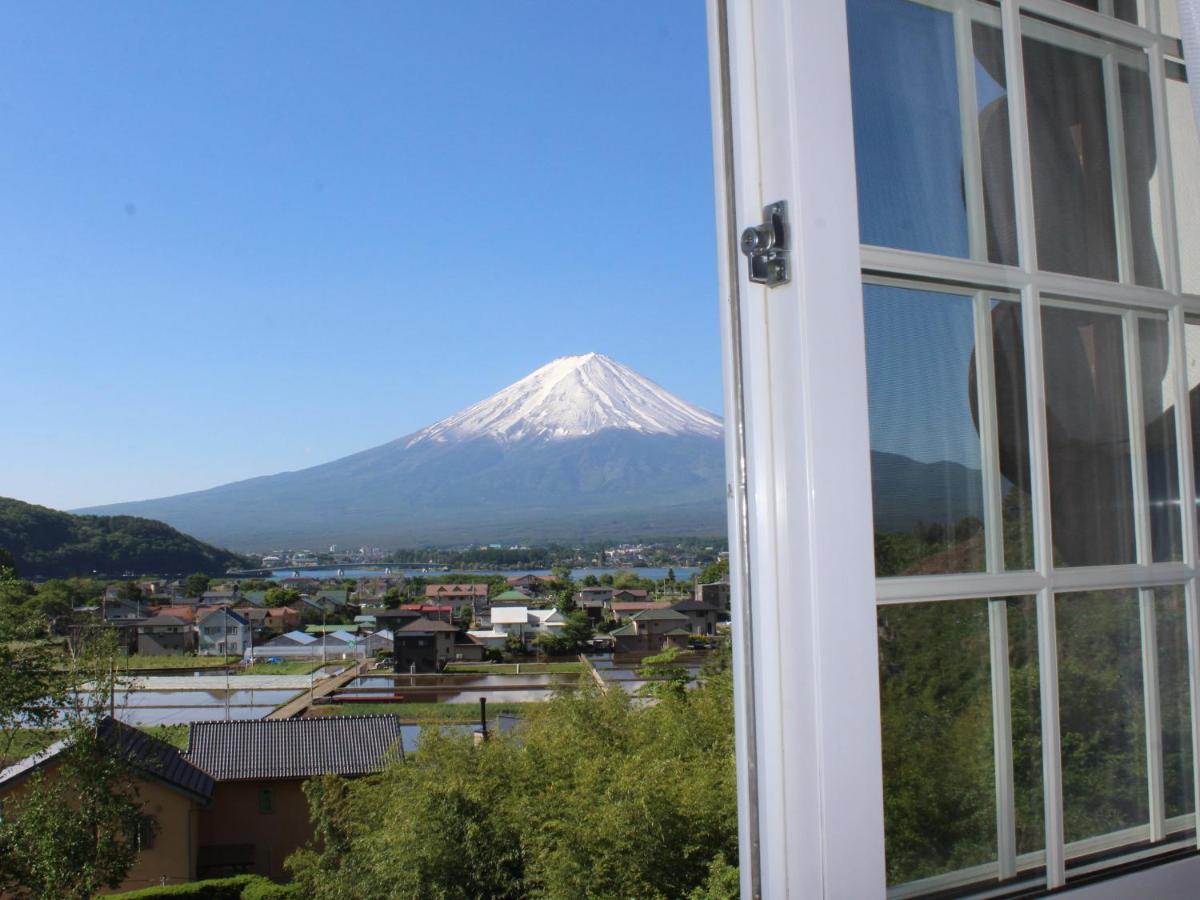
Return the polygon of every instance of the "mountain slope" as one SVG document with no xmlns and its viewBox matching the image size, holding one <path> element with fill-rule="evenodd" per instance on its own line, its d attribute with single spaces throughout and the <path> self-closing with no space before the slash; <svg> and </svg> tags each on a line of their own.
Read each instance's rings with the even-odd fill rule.
<svg viewBox="0 0 1200 900">
<path fill-rule="evenodd" d="M 557 359 L 508 388 L 417 433 L 347 457 L 304 470 L 267 476 L 173 497 L 94 508 L 87 512 L 148 514 L 210 540 L 245 549 L 306 545 L 371 543 L 386 546 L 473 541 L 586 540 L 656 534 L 716 535 L 724 531 L 724 475 L 720 420 L 673 395 L 624 366 L 596 353 Z"/>
<path fill-rule="evenodd" d="M 159 521 L 127 516 L 79 516 L 7 498 L 0 498 L 0 547 L 11 554 L 21 577 L 63 577 L 96 573 L 116 576 L 128 571 L 138 574 L 188 574 L 196 572 L 219 574 L 232 567 L 238 567 L 245 562 L 235 554 L 201 542 Z"/>
</svg>

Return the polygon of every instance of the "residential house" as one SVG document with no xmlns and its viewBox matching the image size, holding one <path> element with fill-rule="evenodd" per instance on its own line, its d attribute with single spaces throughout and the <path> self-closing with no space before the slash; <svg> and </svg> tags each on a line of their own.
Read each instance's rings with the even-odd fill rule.
<svg viewBox="0 0 1200 900">
<path fill-rule="evenodd" d="M 488 584 L 444 584 L 426 585 L 425 590 L 425 598 L 427 602 L 438 603 L 447 603 L 454 606 L 471 605 L 474 610 L 478 611 L 486 605 L 488 596 Z"/>
<path fill-rule="evenodd" d="M 616 652 L 658 651 L 670 647 L 687 648 L 690 637 L 689 619 L 684 614 L 671 609 L 643 609 L 630 616 L 626 625 L 610 632 Z"/>
<path fill-rule="evenodd" d="M 265 608 L 267 604 L 266 596 L 267 590 L 252 590 L 250 591 L 239 591 L 238 598 L 233 605 L 235 609 L 254 608 Z"/>
<path fill-rule="evenodd" d="M 99 737 L 113 753 L 126 761 L 133 771 L 143 814 L 151 820 L 153 832 L 148 831 L 133 866 L 117 890 L 129 890 L 150 885 L 165 885 L 193 881 L 198 877 L 196 853 L 201 810 L 209 808 L 216 784 L 209 774 L 185 758 L 173 746 L 106 716 L 99 725 Z M 33 775 L 38 773 L 48 780 L 58 777 L 67 740 L 63 738 L 36 754 L 0 772 L 0 802 L 19 798 Z"/>
<path fill-rule="evenodd" d="M 372 608 L 369 613 L 375 617 L 377 627 L 395 631 L 407 624 L 422 618 L 421 614 L 414 610 Z"/>
<path fill-rule="evenodd" d="M 724 611 L 730 610 L 731 602 L 730 585 L 728 581 L 717 582 L 697 585 L 695 592 L 695 601 L 712 606 Z"/>
<path fill-rule="evenodd" d="M 644 589 L 615 589 L 610 598 L 611 602 L 620 602 L 624 603 L 637 602 L 647 602 L 649 596 L 648 591 Z"/>
<path fill-rule="evenodd" d="M 533 596 L 532 592 L 522 589 L 509 589 L 492 598 L 489 605 L 493 607 L 498 606 L 528 606 Z"/>
<path fill-rule="evenodd" d="M 646 601 L 618 602 L 614 594 L 614 600 L 610 603 L 609 610 L 613 619 L 619 622 L 624 622 L 636 613 L 648 610 L 661 610 L 670 608 L 670 604 L 664 601 Z"/>
<path fill-rule="evenodd" d="M 440 672 L 454 658 L 454 648 L 458 629 L 444 622 L 422 618 L 411 622 L 393 632 L 395 671 L 402 673 Z"/>
<path fill-rule="evenodd" d="M 198 814 L 197 876 L 204 879 L 252 872 L 277 880 L 286 880 L 285 858 L 314 837 L 308 804 L 301 788 L 306 780 L 319 775 L 360 776 L 380 771 L 393 753 L 400 753 L 400 720 L 393 716 L 334 716 L 281 720 L 223 721 L 192 723 L 185 759 L 213 779 L 212 803 Z"/>
<path fill-rule="evenodd" d="M 506 580 L 510 588 L 527 590 L 532 594 L 540 594 L 551 584 L 556 580 L 551 576 L 542 576 L 527 574 L 519 576 L 508 576 Z"/>
<path fill-rule="evenodd" d="M 330 604 L 326 607 L 338 610 L 344 610 L 349 604 L 349 598 L 350 592 L 348 588 L 338 588 L 336 589 L 321 589 L 309 595 L 319 603 L 323 605 Z"/>
<path fill-rule="evenodd" d="M 192 624 L 177 616 L 161 613 L 138 622 L 136 627 L 137 637 L 137 653 L 144 655 L 181 655 L 195 650 L 195 632 Z"/>
<path fill-rule="evenodd" d="M 692 634 L 711 635 L 716 633 L 717 621 L 723 610 L 711 605 L 694 600 L 685 600 L 672 605 L 671 609 L 681 613 L 688 618 Z"/>
<path fill-rule="evenodd" d="M 256 642 L 263 641 L 299 627 L 300 623 L 300 616 L 297 610 L 285 606 L 270 608 L 251 608 L 239 610 L 239 614 L 246 618 L 250 624 L 254 638 Z"/>
<path fill-rule="evenodd" d="M 398 590 L 402 589 L 406 579 L 399 576 L 387 576 L 383 577 L 365 578 L 359 580 L 353 596 L 356 601 L 361 604 L 373 603 L 382 601 L 389 591 L 394 588 Z"/>
<path fill-rule="evenodd" d="M 197 616 L 198 642 L 198 651 L 200 655 L 241 655 L 251 645 L 250 624 L 241 614 L 227 607 L 221 607 Z"/>
<path fill-rule="evenodd" d="M 530 608 L 522 606 L 499 606 L 490 608 L 490 630 L 497 632 L 502 632 L 509 636 L 517 637 L 526 647 L 543 633 L 554 633 L 564 626 L 565 620 L 561 613 L 551 608 Z"/>
<path fill-rule="evenodd" d="M 238 599 L 236 587 L 230 588 L 211 589 L 204 591 L 201 597 L 201 603 L 206 606 L 216 607 L 219 606 L 232 606 Z"/>
<path fill-rule="evenodd" d="M 607 617 L 614 589 L 610 587 L 585 587 L 576 592 L 573 598 L 577 608 L 583 611 L 593 624 L 601 622 Z"/>
<path fill-rule="evenodd" d="M 447 604 L 419 603 L 417 604 L 400 604 L 399 609 L 404 611 L 415 612 L 422 617 L 445 622 L 452 624 L 456 610 L 455 606 Z"/>
</svg>

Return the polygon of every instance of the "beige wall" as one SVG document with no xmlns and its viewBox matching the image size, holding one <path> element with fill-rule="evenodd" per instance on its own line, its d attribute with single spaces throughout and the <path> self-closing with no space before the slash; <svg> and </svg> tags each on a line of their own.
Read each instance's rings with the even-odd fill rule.
<svg viewBox="0 0 1200 900">
<path fill-rule="evenodd" d="M 255 846 L 253 872 L 278 880 L 287 880 L 283 863 L 286 857 L 310 839 L 312 834 L 307 801 L 302 794 L 302 780 L 264 780 L 241 782 L 223 782 L 216 785 L 211 806 L 199 814 L 199 846 L 204 847 L 247 844 Z M 260 792 L 265 789 L 271 790 L 271 812 L 260 812 Z"/>
<path fill-rule="evenodd" d="M 172 884 L 195 880 L 195 871 L 198 826 L 196 801 L 155 781 L 138 779 L 137 786 L 145 814 L 154 816 L 159 826 L 152 846 L 141 851 L 126 879 L 120 886 L 101 893 L 111 893 L 136 889 L 164 883 Z M 25 790 L 30 782 L 23 780 L 6 793 L 0 788 L 0 797 L 17 799 Z M 47 781 L 58 777 L 59 768 L 53 761 L 40 769 Z"/>
</svg>

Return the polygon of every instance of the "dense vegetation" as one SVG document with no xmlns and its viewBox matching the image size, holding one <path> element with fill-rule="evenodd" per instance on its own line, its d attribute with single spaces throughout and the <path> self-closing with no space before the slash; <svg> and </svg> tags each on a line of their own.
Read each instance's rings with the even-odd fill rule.
<svg viewBox="0 0 1200 900">
<path fill-rule="evenodd" d="M 664 692 L 653 706 L 641 706 L 621 690 L 605 694 L 586 688 L 542 705 L 514 735 L 497 735 L 477 746 L 471 737 L 425 730 L 417 753 L 374 777 L 353 781 L 325 778 L 309 782 L 307 790 L 319 839 L 288 861 L 302 895 L 317 900 L 328 898 L 626 897 L 715 899 L 737 897 L 737 830 L 731 677 L 722 661 L 696 690 Z"/>
<path fill-rule="evenodd" d="M 27 578 L 99 574 L 120 575 L 127 572 L 138 574 L 175 574 L 185 572 L 205 572 L 216 574 L 248 564 L 242 557 L 194 539 L 159 521 L 126 516 L 78 516 L 7 498 L 0 498 L 0 546 L 10 554 L 20 575 Z"/>
</svg>

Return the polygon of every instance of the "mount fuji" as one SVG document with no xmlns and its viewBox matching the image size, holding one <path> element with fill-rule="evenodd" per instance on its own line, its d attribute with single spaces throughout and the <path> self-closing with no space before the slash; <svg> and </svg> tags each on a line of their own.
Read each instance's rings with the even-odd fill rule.
<svg viewBox="0 0 1200 900">
<path fill-rule="evenodd" d="M 556 359 L 492 396 L 415 433 L 344 458 L 302 470 L 260 477 L 176 496 L 89 508 L 79 512 L 155 517 L 198 538 L 223 546 L 250 551 L 286 546 L 370 543 L 384 548 L 489 541 L 574 541 L 673 535 L 716 535 L 724 533 L 724 464 L 721 420 L 604 355 L 592 353 Z"/>
</svg>

